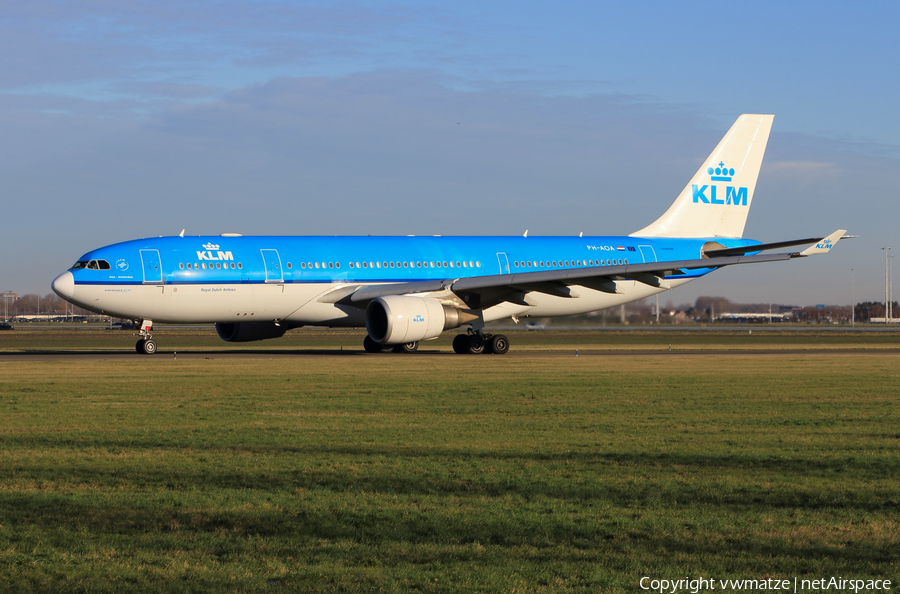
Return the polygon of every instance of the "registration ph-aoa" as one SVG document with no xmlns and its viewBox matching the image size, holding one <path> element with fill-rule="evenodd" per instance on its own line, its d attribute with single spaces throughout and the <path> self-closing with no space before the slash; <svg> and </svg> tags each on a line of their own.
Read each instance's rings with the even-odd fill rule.
<svg viewBox="0 0 900 594">
<path fill-rule="evenodd" d="M 502 237 L 390 237 L 242 236 L 235 234 L 207 237 L 174 236 L 132 240 L 91 250 L 52 282 L 52 289 L 65 300 L 91 311 L 136 321 L 140 331 L 136 351 L 151 354 L 158 348 L 151 334 L 153 322 L 214 324 L 220 338 L 231 343 L 278 338 L 288 330 L 303 326 L 364 327 L 366 352 L 415 352 L 420 341 L 437 338 L 445 331 L 459 329 L 452 346 L 456 353 L 507 353 L 510 344 L 506 335 L 485 333 L 485 324 L 502 318 L 547 317 L 586 313 L 642 299 L 678 286 L 725 266 L 785 260 L 827 252 L 845 235 L 843 229 L 822 237 L 767 243 L 742 238 L 773 119 L 771 115 L 742 114 L 670 206 L 656 221 L 629 235 L 593 237 Z M 784 248 L 810 245 L 799 252 Z"/>
</svg>

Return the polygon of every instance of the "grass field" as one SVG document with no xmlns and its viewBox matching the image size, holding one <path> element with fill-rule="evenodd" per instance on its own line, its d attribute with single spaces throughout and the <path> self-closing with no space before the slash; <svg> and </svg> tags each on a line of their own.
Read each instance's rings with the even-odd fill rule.
<svg viewBox="0 0 900 594">
<path fill-rule="evenodd" d="M 436 355 L 275 358 L 207 358 L 137 357 L 112 362 L 90 357 L 60 361 L 0 361 L 0 591 L 121 592 L 374 592 L 636 592 L 639 578 L 868 577 L 900 581 L 900 359 L 895 353 L 767 355 L 737 351 L 727 355 L 470 357 Z M 130 336 L 57 338 L 57 348 L 104 350 L 114 341 L 134 342 Z M 630 337 L 609 348 L 661 349 L 705 338 Z M 543 334 L 543 344 L 565 349 L 594 342 L 581 335 Z M 165 347 L 206 349 L 205 337 L 162 339 Z M 334 333 L 325 348 L 358 347 L 357 336 Z M 41 346 L 14 345 L 4 335 L 0 351 L 24 352 Z M 716 337 L 707 344 L 744 344 L 738 335 Z M 521 333 L 522 348 L 540 348 L 532 333 Z M 813 349 L 823 341 L 809 335 L 797 341 Z M 875 349 L 898 344 L 878 337 Z"/>
</svg>

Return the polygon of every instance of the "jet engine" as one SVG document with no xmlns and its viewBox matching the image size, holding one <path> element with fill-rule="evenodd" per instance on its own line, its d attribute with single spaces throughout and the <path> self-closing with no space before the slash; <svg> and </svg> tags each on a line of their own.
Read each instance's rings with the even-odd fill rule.
<svg viewBox="0 0 900 594">
<path fill-rule="evenodd" d="M 285 325 L 277 325 L 273 322 L 241 322 L 237 323 L 215 323 L 217 333 L 222 340 L 230 342 L 246 342 L 282 337 L 288 329 Z"/>
<path fill-rule="evenodd" d="M 438 299 L 409 296 L 392 295 L 375 299 L 368 305 L 365 316 L 366 328 L 371 339 L 380 344 L 391 345 L 404 344 L 437 337 L 443 330 L 455 328 L 478 317 L 452 306 L 442 304 Z"/>
</svg>

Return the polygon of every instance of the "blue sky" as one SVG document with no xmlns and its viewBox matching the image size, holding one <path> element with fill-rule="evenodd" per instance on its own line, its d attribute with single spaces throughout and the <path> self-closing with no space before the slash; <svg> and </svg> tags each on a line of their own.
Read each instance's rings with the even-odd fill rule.
<svg viewBox="0 0 900 594">
<path fill-rule="evenodd" d="M 187 234 L 522 234 L 626 234 L 644 226 L 663 212 L 740 112 L 775 113 L 776 118 L 745 236 L 767 241 L 806 237 L 844 227 L 861 236 L 823 258 L 726 270 L 662 297 L 678 304 L 717 294 L 739 301 L 807 304 L 850 302 L 850 269 L 854 269 L 857 299 L 883 300 L 883 246 L 897 244 L 900 121 L 896 115 L 900 45 L 895 40 L 900 4 L 798 3 L 519 2 L 194 2 L 97 0 L 8 4 L 0 11 L 0 190 L 5 224 L 0 239 L 0 290 L 47 293 L 51 279 L 90 248 L 136 237 Z"/>
</svg>

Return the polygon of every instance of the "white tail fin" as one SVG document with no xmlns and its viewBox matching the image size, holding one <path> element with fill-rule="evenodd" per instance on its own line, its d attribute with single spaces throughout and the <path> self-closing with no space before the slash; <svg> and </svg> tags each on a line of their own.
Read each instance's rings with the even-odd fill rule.
<svg viewBox="0 0 900 594">
<path fill-rule="evenodd" d="M 652 224 L 632 234 L 641 237 L 725 237 L 738 238 L 742 236 L 774 116 L 757 114 L 744 114 L 739 117 L 731 128 L 666 212 Z"/>
</svg>

